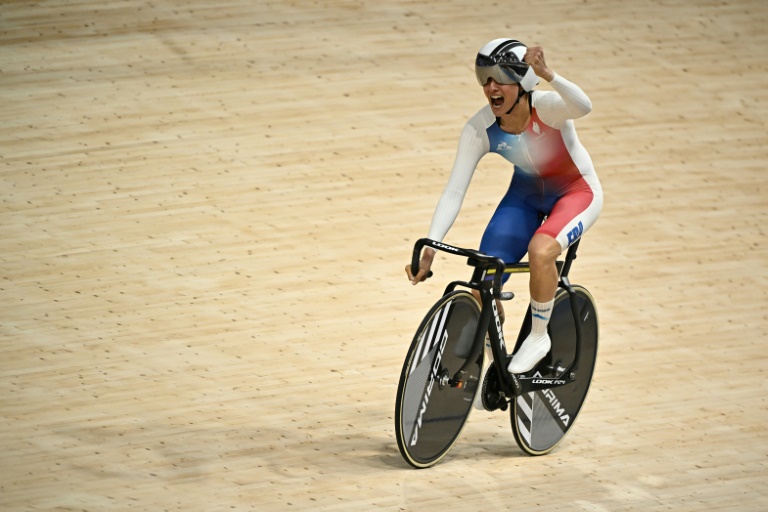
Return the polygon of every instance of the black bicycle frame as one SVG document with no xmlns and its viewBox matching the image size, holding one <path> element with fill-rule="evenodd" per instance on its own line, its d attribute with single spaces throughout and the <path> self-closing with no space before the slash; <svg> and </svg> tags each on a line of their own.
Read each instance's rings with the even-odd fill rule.
<svg viewBox="0 0 768 512">
<path fill-rule="evenodd" d="M 504 361 L 505 364 L 495 364 L 501 390 L 508 396 L 517 396 L 539 390 L 548 389 L 565 385 L 575 380 L 575 372 L 578 368 L 581 352 L 582 334 L 576 293 L 569 282 L 568 275 L 578 247 L 580 239 L 570 246 L 563 261 L 556 261 L 559 276 L 558 287 L 562 288 L 568 293 L 575 325 L 576 339 L 576 347 L 574 361 L 555 378 L 535 377 L 522 377 L 506 372 L 506 364 L 508 357 L 503 331 L 495 299 L 508 300 L 515 296 L 510 292 L 502 292 L 502 279 L 505 272 L 528 272 L 530 268 L 528 263 L 507 264 L 499 258 L 486 255 L 474 250 L 460 248 L 426 238 L 421 238 L 415 244 L 412 259 L 412 274 L 418 274 L 418 264 L 423 247 L 428 246 L 440 251 L 468 258 L 467 262 L 474 270 L 470 281 L 453 281 L 447 286 L 444 294 L 451 293 L 458 285 L 479 291 L 481 298 L 481 311 L 474 343 L 483 343 L 487 331 L 490 340 L 494 361 Z M 486 279 L 489 274 L 494 274 L 490 287 Z"/>
</svg>

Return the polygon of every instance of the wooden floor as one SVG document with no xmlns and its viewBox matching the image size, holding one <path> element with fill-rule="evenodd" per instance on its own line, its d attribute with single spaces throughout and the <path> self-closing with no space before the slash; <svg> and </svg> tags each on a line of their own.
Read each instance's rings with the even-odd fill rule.
<svg viewBox="0 0 768 512">
<path fill-rule="evenodd" d="M 768 4 L 763 0 L 662 0 L 474 2 L 470 1 L 124 0 L 106 2 L 54 0 L 36 3 L 6 0 L 0 9 L 0 510 L 175 511 L 259 510 L 382 511 L 420 510 L 761 511 L 768 510 L 768 172 Z M 606 200 L 603 216 L 585 238 L 571 278 L 590 289 L 600 305 L 601 348 L 592 391 L 577 424 L 556 452 L 540 458 L 525 457 L 515 445 L 506 414 L 476 413 L 447 459 L 431 470 L 411 470 L 398 453 L 392 424 L 397 381 L 406 349 L 419 320 L 449 280 L 468 277 L 465 262 L 439 258 L 432 281 L 413 288 L 402 274 L 414 241 L 424 235 L 450 169 L 462 123 L 485 103 L 472 72 L 474 54 L 488 39 L 510 35 L 545 48 L 550 67 L 584 87 L 595 110 L 576 124 L 604 185 Z M 482 161 L 459 218 L 446 242 L 473 247 L 505 188 L 511 170 L 498 158 Z M 525 277 L 509 286 L 519 294 L 510 323 L 527 299 Z"/>
</svg>

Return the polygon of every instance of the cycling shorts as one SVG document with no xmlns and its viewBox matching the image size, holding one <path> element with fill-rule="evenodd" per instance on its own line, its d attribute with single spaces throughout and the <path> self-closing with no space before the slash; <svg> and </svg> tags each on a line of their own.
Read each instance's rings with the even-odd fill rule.
<svg viewBox="0 0 768 512">
<path fill-rule="evenodd" d="M 492 217 L 483 235 L 480 247 L 480 252 L 500 258 L 506 263 L 519 263 L 528 251 L 528 245 L 535 234 L 544 234 L 556 239 L 563 251 L 581 237 L 595 222 L 602 208 L 603 196 L 599 182 L 594 179 L 588 182 L 583 176 L 560 186 L 551 180 L 525 174 L 516 168 L 511 184 Z"/>
</svg>

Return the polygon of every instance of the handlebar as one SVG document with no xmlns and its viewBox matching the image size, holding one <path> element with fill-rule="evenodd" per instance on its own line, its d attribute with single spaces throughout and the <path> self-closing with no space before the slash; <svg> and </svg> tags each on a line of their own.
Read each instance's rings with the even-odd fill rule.
<svg viewBox="0 0 768 512">
<path fill-rule="evenodd" d="M 412 272 L 414 275 L 418 273 L 421 253 L 423 248 L 427 246 L 437 250 L 469 258 L 468 264 L 476 267 L 495 268 L 495 273 L 492 286 L 492 293 L 495 298 L 502 298 L 502 279 L 504 274 L 505 266 L 505 262 L 501 259 L 487 255 L 475 250 L 461 248 L 453 246 L 427 238 L 421 238 L 415 243 L 412 259 Z"/>
</svg>

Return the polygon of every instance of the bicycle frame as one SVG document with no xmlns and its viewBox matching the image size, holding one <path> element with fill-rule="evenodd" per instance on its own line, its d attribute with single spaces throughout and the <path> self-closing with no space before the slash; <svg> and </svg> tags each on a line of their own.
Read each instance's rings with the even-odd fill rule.
<svg viewBox="0 0 768 512">
<path fill-rule="evenodd" d="M 427 246 L 437 250 L 468 258 L 467 264 L 475 268 L 470 281 L 453 281 L 446 288 L 444 294 L 451 293 L 458 285 L 477 290 L 481 297 L 481 312 L 473 343 L 484 343 L 485 334 L 488 333 L 494 361 L 503 361 L 504 364 L 495 364 L 500 389 L 507 397 L 518 396 L 535 391 L 562 386 L 574 381 L 579 364 L 582 340 L 582 334 L 576 293 L 571 286 L 568 275 L 578 247 L 580 239 L 570 246 L 563 261 L 556 261 L 559 276 L 558 287 L 562 288 L 568 293 L 575 325 L 576 339 L 576 347 L 574 360 L 554 378 L 534 377 L 524 377 L 506 372 L 506 362 L 512 357 L 507 352 L 503 331 L 495 299 L 508 300 L 514 297 L 514 293 L 501 291 L 503 273 L 530 272 L 529 263 L 506 264 L 502 259 L 486 255 L 474 250 L 460 248 L 426 238 L 417 241 L 414 247 L 412 262 L 412 274 L 418 273 L 418 264 L 423 247 Z M 493 276 L 490 286 L 486 278 Z"/>
</svg>

